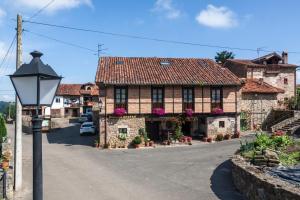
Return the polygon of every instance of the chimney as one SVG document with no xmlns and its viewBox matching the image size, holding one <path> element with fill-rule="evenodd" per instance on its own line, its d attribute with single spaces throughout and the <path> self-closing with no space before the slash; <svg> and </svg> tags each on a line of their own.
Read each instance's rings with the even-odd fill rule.
<svg viewBox="0 0 300 200">
<path fill-rule="evenodd" d="M 284 51 L 282 53 L 282 63 L 284 64 L 288 64 L 288 53 Z"/>
</svg>

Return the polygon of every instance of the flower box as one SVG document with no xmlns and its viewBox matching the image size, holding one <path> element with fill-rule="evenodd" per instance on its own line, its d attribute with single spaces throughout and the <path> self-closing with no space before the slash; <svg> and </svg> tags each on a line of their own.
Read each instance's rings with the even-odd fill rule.
<svg viewBox="0 0 300 200">
<path fill-rule="evenodd" d="M 193 115 L 193 109 L 185 109 L 185 113 L 187 117 L 192 117 Z"/>
<path fill-rule="evenodd" d="M 213 114 L 223 114 L 224 113 L 223 109 L 219 108 L 214 108 L 212 111 Z"/>
<path fill-rule="evenodd" d="M 120 117 L 124 116 L 127 112 L 126 112 L 125 108 L 115 108 L 114 113 L 114 115 Z"/>
<path fill-rule="evenodd" d="M 162 116 L 165 115 L 165 110 L 162 108 L 154 108 L 152 111 L 152 113 L 158 116 Z"/>
</svg>

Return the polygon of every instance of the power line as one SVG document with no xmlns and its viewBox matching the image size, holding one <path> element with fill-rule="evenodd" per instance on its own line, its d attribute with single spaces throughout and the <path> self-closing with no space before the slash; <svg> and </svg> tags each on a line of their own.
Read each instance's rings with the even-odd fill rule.
<svg viewBox="0 0 300 200">
<path fill-rule="evenodd" d="M 72 30 L 79 31 L 95 33 L 101 34 L 114 36 L 118 37 L 122 37 L 134 39 L 147 40 L 151 41 L 168 43 L 195 46 L 207 47 L 211 48 L 228 49 L 233 50 L 248 51 L 257 52 L 257 49 L 245 48 L 234 47 L 226 46 L 213 45 L 197 43 L 181 41 L 171 40 L 156 38 L 142 36 L 126 34 L 110 32 L 103 31 L 90 29 L 60 25 L 47 23 L 34 21 L 26 20 L 23 21 L 29 23 L 33 24 L 59 28 Z M 274 51 L 268 50 L 259 50 L 262 52 L 274 52 Z M 291 53 L 295 53 L 300 54 L 300 52 L 288 52 Z M 281 52 L 279 51 L 275 51 L 276 52 Z"/>
<path fill-rule="evenodd" d="M 5 54 L 5 55 L 2 60 L 0 66 L 0 70 L 2 66 L 6 60 L 11 48 L 13 45 L 16 39 L 16 35 L 15 33 L 13 40 L 12 40 L 8 49 L 6 53 Z"/>
<path fill-rule="evenodd" d="M 86 47 L 83 47 L 83 46 L 68 42 L 64 41 L 51 37 L 50 37 L 46 35 L 34 32 L 28 30 L 24 30 L 24 31 L 40 37 L 41 37 L 51 40 L 67 45 L 82 49 L 87 50 L 94 53 L 92 54 L 95 55 L 96 55 L 97 51 Z"/>
<path fill-rule="evenodd" d="M 40 9 L 29 18 L 29 20 L 30 20 L 37 16 L 38 15 L 53 3 L 55 0 L 52 0 L 45 5 L 45 6 Z"/>
<path fill-rule="evenodd" d="M 3 67 L 2 74 L 0 72 L 0 75 L 4 75 L 8 72 L 8 70 L 12 64 L 13 60 L 11 59 L 10 59 L 5 67 L 4 65 Z M 13 45 L 8 57 L 11 57 L 14 51 L 16 46 L 14 45 Z M 0 70 L 1 72 L 1 68 Z"/>
</svg>

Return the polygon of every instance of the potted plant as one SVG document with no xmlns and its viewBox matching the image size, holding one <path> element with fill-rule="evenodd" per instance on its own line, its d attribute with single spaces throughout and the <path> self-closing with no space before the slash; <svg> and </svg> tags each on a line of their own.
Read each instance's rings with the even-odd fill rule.
<svg viewBox="0 0 300 200">
<path fill-rule="evenodd" d="M 212 137 L 208 137 L 207 140 L 207 142 L 211 143 L 213 141 Z"/>
<path fill-rule="evenodd" d="M 216 139 L 216 141 L 222 141 L 224 137 L 223 134 L 219 133 L 221 134 L 217 134 Z"/>
<path fill-rule="evenodd" d="M 149 146 L 152 147 L 153 145 L 153 141 L 149 141 Z"/>
<path fill-rule="evenodd" d="M 99 148 L 99 139 L 96 139 L 95 142 L 95 147 L 98 148 Z"/>
<path fill-rule="evenodd" d="M 5 151 L 2 155 L 2 167 L 5 171 L 6 170 L 9 168 L 9 162 L 11 158 L 11 152 L 9 151 Z"/>
<path fill-rule="evenodd" d="M 170 145 L 171 143 L 171 141 L 169 140 L 167 140 L 167 145 Z"/>
<path fill-rule="evenodd" d="M 238 131 L 235 133 L 234 133 L 233 137 L 235 138 L 239 138 L 240 136 L 240 132 Z"/>
<path fill-rule="evenodd" d="M 165 139 L 163 142 L 163 145 L 167 145 L 168 143 L 167 139 L 166 141 Z"/>
<path fill-rule="evenodd" d="M 228 140 L 231 139 L 231 134 L 227 133 L 226 135 L 225 133 L 224 140 Z"/>
<path fill-rule="evenodd" d="M 142 140 L 140 136 L 139 135 L 137 136 L 133 139 L 133 143 L 135 146 L 135 148 L 139 148 L 139 147 L 142 142 Z"/>
<path fill-rule="evenodd" d="M 192 142 L 192 137 L 187 137 L 187 142 L 190 143 Z"/>
<path fill-rule="evenodd" d="M 207 137 L 203 137 L 202 141 L 205 142 L 207 142 L 208 137 L 207 139 Z"/>
<path fill-rule="evenodd" d="M 125 108 L 115 108 L 114 113 L 115 116 L 120 117 L 124 116 L 127 112 L 126 112 Z"/>
</svg>

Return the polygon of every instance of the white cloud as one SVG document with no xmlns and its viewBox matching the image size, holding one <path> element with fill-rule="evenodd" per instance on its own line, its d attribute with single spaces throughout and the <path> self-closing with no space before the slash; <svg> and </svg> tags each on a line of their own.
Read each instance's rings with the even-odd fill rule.
<svg viewBox="0 0 300 200">
<path fill-rule="evenodd" d="M 202 25 L 214 28 L 229 28 L 234 27 L 238 25 L 238 21 L 236 16 L 235 13 L 226 7 L 222 6 L 221 7 L 217 7 L 213 5 L 209 4 L 206 9 L 202 10 L 196 17 L 197 22 Z"/>
<path fill-rule="evenodd" d="M 6 13 L 1 7 L 0 10 L 0 24 L 1 24 L 3 19 L 6 15 Z"/>
<path fill-rule="evenodd" d="M 93 6 L 92 1 L 93 0 L 53 0 L 55 1 L 51 3 L 49 7 L 47 7 L 45 11 L 48 12 L 54 12 L 59 10 L 75 8 L 81 5 L 86 5 L 91 7 Z M 15 0 L 14 5 L 18 7 L 25 7 L 31 9 L 40 9 L 47 5 L 51 0 Z"/>
<path fill-rule="evenodd" d="M 181 11 L 174 6 L 172 0 L 157 0 L 155 3 L 154 8 L 151 10 L 155 12 L 163 13 L 164 16 L 169 19 L 175 19 L 180 17 L 182 13 L 181 12 Z"/>
</svg>

